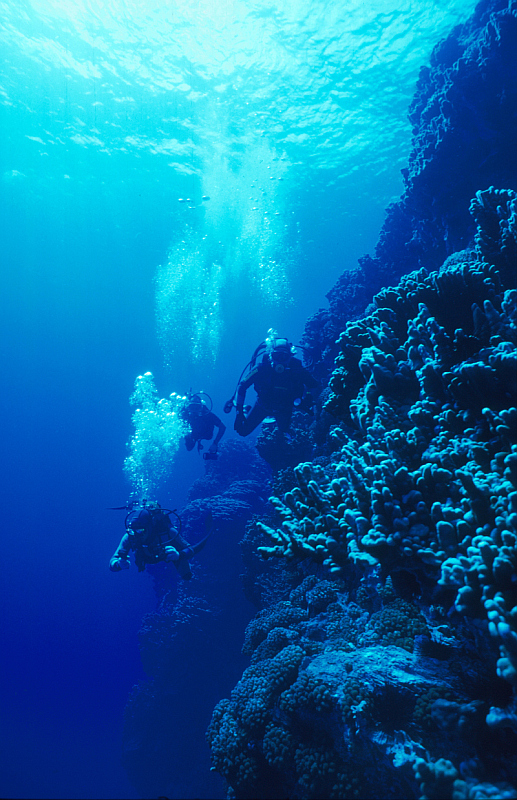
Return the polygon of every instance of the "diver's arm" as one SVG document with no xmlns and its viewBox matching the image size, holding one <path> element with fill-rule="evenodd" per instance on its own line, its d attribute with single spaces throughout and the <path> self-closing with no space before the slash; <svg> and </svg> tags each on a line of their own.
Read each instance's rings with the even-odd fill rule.
<svg viewBox="0 0 517 800">
<path fill-rule="evenodd" d="M 222 421 L 217 417 L 216 416 L 217 421 L 214 423 L 218 428 L 218 432 L 212 443 L 213 444 L 217 445 L 226 431 L 226 427 Z"/>
<path fill-rule="evenodd" d="M 237 414 L 243 414 L 243 408 L 247 390 L 254 382 L 258 371 L 258 367 L 255 367 L 248 375 L 239 385 L 237 393 L 236 408 Z"/>
<path fill-rule="evenodd" d="M 126 532 L 121 540 L 121 541 L 110 561 L 110 571 L 119 571 L 123 569 L 128 569 L 130 566 L 129 555 L 131 548 L 129 536 Z"/>
<path fill-rule="evenodd" d="M 164 549 L 165 556 L 164 560 L 167 562 L 175 562 L 179 560 L 180 555 L 178 551 L 175 547 L 169 546 L 165 546 Z"/>
<path fill-rule="evenodd" d="M 217 453 L 218 444 L 225 432 L 226 427 L 218 417 L 214 414 L 214 425 L 218 428 L 218 432 L 209 447 L 209 453 Z"/>
<path fill-rule="evenodd" d="M 246 395 L 246 391 L 247 387 L 244 382 L 241 382 L 238 388 L 236 402 L 236 410 L 237 414 L 243 414 L 243 408 Z"/>
</svg>

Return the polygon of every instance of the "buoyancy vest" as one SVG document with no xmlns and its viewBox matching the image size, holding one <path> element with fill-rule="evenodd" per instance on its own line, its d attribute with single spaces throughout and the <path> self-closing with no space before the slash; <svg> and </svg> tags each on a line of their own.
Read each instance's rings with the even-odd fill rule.
<svg viewBox="0 0 517 800">
<path fill-rule="evenodd" d="M 304 369 L 298 359 L 291 358 L 290 362 L 281 370 L 275 369 L 269 361 L 264 361 L 259 365 L 254 382 L 254 388 L 261 403 L 272 408 L 281 407 L 292 404 L 297 398 L 301 398 L 304 392 Z"/>
</svg>

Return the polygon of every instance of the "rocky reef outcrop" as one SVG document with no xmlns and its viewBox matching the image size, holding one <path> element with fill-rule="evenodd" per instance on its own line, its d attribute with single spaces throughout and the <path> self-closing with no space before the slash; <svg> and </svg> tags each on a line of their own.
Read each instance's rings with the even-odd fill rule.
<svg viewBox="0 0 517 800">
<path fill-rule="evenodd" d="M 248 532 L 264 559 L 284 562 L 286 575 L 299 576 L 301 563 L 310 572 L 285 598 L 265 607 L 247 627 L 243 650 L 252 660 L 228 699 L 217 704 L 208 733 L 214 767 L 227 779 L 232 796 L 322 798 L 517 797 L 517 767 L 513 754 L 517 745 L 517 457 L 517 193 L 493 188 L 477 193 L 470 206 L 477 228 L 472 249 L 455 253 L 434 273 L 421 268 L 375 296 L 371 314 L 348 323 L 341 336 L 327 404 L 336 421 L 328 436 L 329 455 L 294 467 L 292 488 L 272 498 L 277 523 L 255 521 Z"/>
<path fill-rule="evenodd" d="M 360 259 L 357 268 L 350 264 L 328 294 L 329 308 L 321 310 L 307 322 L 303 343 L 307 348 L 317 377 L 326 382 L 337 352 L 335 343 L 348 321 L 361 317 L 374 295 L 386 286 L 395 285 L 402 275 L 423 268 L 434 271 L 451 254 L 467 247 L 475 232 L 475 224 L 468 212 L 469 202 L 478 190 L 492 186 L 517 188 L 517 162 L 513 155 L 516 145 L 515 132 L 517 121 L 517 65 L 515 55 L 515 42 L 517 38 L 517 9 L 515 0 L 482 0 L 469 20 L 453 30 L 449 36 L 435 47 L 428 66 L 422 67 L 409 115 L 413 131 L 412 148 L 408 166 L 403 172 L 405 191 L 400 200 L 389 207 L 375 252 Z"/>
</svg>

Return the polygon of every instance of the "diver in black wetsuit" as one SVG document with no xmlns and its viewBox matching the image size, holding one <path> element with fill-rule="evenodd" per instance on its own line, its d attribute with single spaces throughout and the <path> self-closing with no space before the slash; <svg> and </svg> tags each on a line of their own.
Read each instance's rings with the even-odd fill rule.
<svg viewBox="0 0 517 800">
<path fill-rule="evenodd" d="M 205 459 L 217 459 L 218 444 L 224 434 L 226 427 L 220 419 L 207 406 L 203 401 L 199 394 L 193 394 L 181 414 L 190 426 L 191 430 L 184 438 L 186 448 L 190 452 L 196 444 L 199 451 L 203 448 L 200 440 L 211 440 L 214 434 L 214 428 L 218 427 L 218 432 L 213 441 L 204 455 Z"/>
<path fill-rule="evenodd" d="M 311 408 L 313 401 L 310 390 L 320 387 L 316 380 L 293 354 L 294 349 L 287 339 L 275 338 L 263 356 L 262 361 L 257 365 L 252 364 L 252 368 L 246 378 L 240 382 L 237 391 L 236 408 L 235 431 L 242 436 L 247 436 L 268 416 L 274 417 L 280 434 L 285 434 L 289 429 L 295 404 L 303 402 L 304 409 Z M 257 395 L 257 401 L 246 416 L 244 412 L 244 403 L 247 389 L 253 385 Z M 225 405 L 225 411 L 231 409 L 232 401 Z"/>
<path fill-rule="evenodd" d="M 129 556 L 132 549 L 135 554 L 135 563 L 139 571 L 144 571 L 147 564 L 154 564 L 162 561 L 173 562 L 181 577 L 186 581 L 192 577 L 189 561 L 205 546 L 208 535 L 194 545 L 190 545 L 181 534 L 181 519 L 179 529 L 174 526 L 169 515 L 176 512 L 160 507 L 158 503 L 144 503 L 141 507 L 131 508 L 126 518 L 126 531 L 110 562 L 110 571 L 119 571 L 130 568 Z M 211 517 L 204 521 L 208 527 L 211 523 Z"/>
</svg>

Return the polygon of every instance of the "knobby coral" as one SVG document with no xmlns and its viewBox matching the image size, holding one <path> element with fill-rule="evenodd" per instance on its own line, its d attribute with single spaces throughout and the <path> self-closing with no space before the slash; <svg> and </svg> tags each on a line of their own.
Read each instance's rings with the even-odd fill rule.
<svg viewBox="0 0 517 800">
<path fill-rule="evenodd" d="M 277 524 L 260 521 L 254 524 L 272 542 L 258 547 L 263 559 L 277 558 L 287 564 L 312 563 L 314 571 L 284 600 L 260 612 L 247 628 L 244 647 L 253 663 L 229 701 L 220 703 L 208 734 L 215 768 L 222 772 L 238 797 L 268 796 L 266 786 L 274 786 L 281 796 L 326 797 L 384 792 L 383 796 L 416 796 L 417 785 L 426 797 L 513 796 L 510 782 L 498 780 L 495 752 L 490 749 L 467 777 L 443 759 L 444 747 L 457 764 L 475 757 L 489 728 L 498 739 L 500 772 L 514 782 L 517 777 L 507 755 L 516 721 L 517 657 L 517 423 L 516 393 L 517 293 L 513 266 L 517 240 L 517 194 L 492 188 L 478 193 L 470 206 L 478 227 L 474 247 L 449 258 L 436 273 L 421 269 L 377 294 L 371 314 L 348 324 L 342 333 L 327 408 L 336 418 L 327 441 L 329 455 L 294 467 L 295 486 L 270 500 L 277 514 Z M 356 766 L 370 762 L 375 749 L 379 762 L 367 780 L 358 778 Z M 394 737 L 394 729 L 405 730 L 403 747 Z M 233 757 L 227 755 L 236 735 L 239 743 Z M 470 665 L 462 674 L 460 652 Z"/>
</svg>

